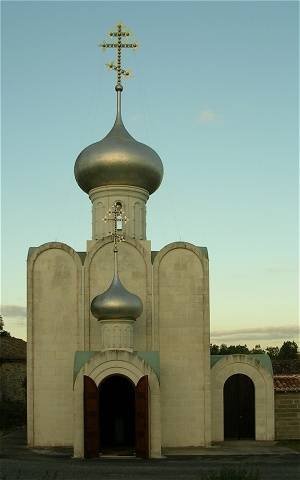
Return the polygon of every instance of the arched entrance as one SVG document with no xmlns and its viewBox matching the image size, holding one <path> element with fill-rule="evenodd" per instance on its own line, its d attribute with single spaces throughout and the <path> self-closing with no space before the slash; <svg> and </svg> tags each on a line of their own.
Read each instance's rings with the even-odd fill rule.
<svg viewBox="0 0 300 480">
<path fill-rule="evenodd" d="M 135 452 L 135 387 L 132 381 L 126 377 L 121 375 L 113 375 L 104 379 L 99 386 L 99 414 L 100 452 L 106 454 L 133 455 Z"/>
<path fill-rule="evenodd" d="M 247 375 L 241 374 L 234 374 L 227 379 L 224 385 L 224 439 L 255 439 L 255 391 L 253 382 Z"/>
<path fill-rule="evenodd" d="M 148 375 L 142 376 L 135 385 L 130 378 L 117 373 L 105 377 L 98 385 L 90 376 L 83 375 L 83 409 L 84 457 L 89 458 L 99 457 L 99 453 L 122 455 L 135 454 L 140 457 L 149 458 L 149 388 Z"/>
</svg>

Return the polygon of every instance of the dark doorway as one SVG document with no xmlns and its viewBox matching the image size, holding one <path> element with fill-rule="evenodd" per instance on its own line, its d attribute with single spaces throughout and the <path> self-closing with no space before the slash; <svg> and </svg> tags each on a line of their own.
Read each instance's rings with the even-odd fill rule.
<svg viewBox="0 0 300 480">
<path fill-rule="evenodd" d="M 253 382 L 248 376 L 241 374 L 235 374 L 227 379 L 224 385 L 224 439 L 255 439 L 255 391 Z"/>
<path fill-rule="evenodd" d="M 135 385 L 127 378 L 120 375 L 114 375 L 104 379 L 99 386 L 99 401 L 100 413 L 99 417 L 100 443 L 100 452 L 105 454 L 126 455 L 133 455 L 135 452 Z"/>
</svg>

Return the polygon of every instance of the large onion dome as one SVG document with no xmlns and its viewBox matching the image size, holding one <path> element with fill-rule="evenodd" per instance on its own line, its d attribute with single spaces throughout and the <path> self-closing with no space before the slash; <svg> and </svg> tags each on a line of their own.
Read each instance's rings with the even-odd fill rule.
<svg viewBox="0 0 300 480">
<path fill-rule="evenodd" d="M 91 313 L 99 320 L 110 320 L 108 319 L 117 320 L 124 319 L 135 320 L 140 316 L 143 310 L 143 305 L 141 299 L 136 295 L 129 292 L 123 285 L 120 280 L 117 272 L 115 271 L 114 277 L 110 286 L 105 292 L 95 297 L 91 303 Z"/>
<path fill-rule="evenodd" d="M 121 100 L 121 92 L 117 92 L 118 96 L 117 109 L 117 116 L 113 127 L 104 139 L 92 144 L 83 150 L 77 158 L 75 165 L 75 177 L 77 182 L 81 189 L 87 193 L 92 189 L 103 186 L 116 185 L 121 186 L 134 186 L 142 188 L 146 190 L 151 194 L 159 187 L 163 177 L 163 167 L 161 159 L 153 149 L 146 145 L 135 140 L 126 129 L 122 121 L 120 104 Z"/>
</svg>

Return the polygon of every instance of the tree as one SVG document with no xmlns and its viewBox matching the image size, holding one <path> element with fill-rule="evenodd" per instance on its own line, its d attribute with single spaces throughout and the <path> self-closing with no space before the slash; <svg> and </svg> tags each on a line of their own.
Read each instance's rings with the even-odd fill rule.
<svg viewBox="0 0 300 480">
<path fill-rule="evenodd" d="M 238 344 L 240 345 L 232 345 L 229 347 L 228 348 L 228 353 L 235 354 L 249 354 L 249 350 L 247 346 L 248 345 L 242 345 Z"/>
<path fill-rule="evenodd" d="M 258 345 L 254 345 L 256 346 L 249 352 L 252 354 L 264 354 L 265 352 L 261 347 L 259 343 Z"/>
<path fill-rule="evenodd" d="M 219 353 L 219 346 L 215 344 L 210 344 L 210 354 L 213 355 L 218 355 Z"/>
<path fill-rule="evenodd" d="M 228 353 L 228 348 L 226 344 L 221 344 L 219 351 L 219 354 L 222 355 L 227 355 Z"/>
<path fill-rule="evenodd" d="M 10 333 L 5 330 L 4 327 L 4 322 L 3 317 L 4 316 L 0 315 L 0 336 L 4 337 L 6 336 L 10 336 Z"/>
<path fill-rule="evenodd" d="M 210 353 L 214 355 L 219 355 L 240 354 L 248 354 L 250 353 L 248 348 L 247 345 L 232 345 L 228 346 L 225 344 L 221 344 L 220 348 L 218 345 L 214 344 L 210 344 Z"/>
<path fill-rule="evenodd" d="M 281 347 L 275 346 L 269 346 L 264 350 L 259 344 L 250 350 L 245 343 L 245 345 L 232 345 L 228 346 L 225 344 L 221 344 L 221 346 L 214 344 L 210 344 L 210 353 L 213 355 L 219 355 L 242 354 L 262 354 L 266 353 L 270 356 L 273 365 L 283 363 L 287 364 L 291 363 L 295 364 L 295 362 L 290 362 L 290 360 L 296 360 L 297 366 L 300 361 L 300 357 L 297 353 L 298 346 L 296 342 L 285 341 Z M 287 372 L 289 372 L 289 368 L 295 369 L 297 367 L 293 366 L 286 366 Z"/>
<path fill-rule="evenodd" d="M 268 346 L 266 349 L 266 353 L 270 356 L 271 360 L 273 360 L 277 358 L 279 353 L 279 348 L 278 346 L 272 347 L 273 346 Z"/>
<path fill-rule="evenodd" d="M 295 359 L 297 358 L 297 354 L 298 346 L 296 342 L 292 341 L 285 341 L 282 345 L 279 351 L 278 358 L 281 359 Z"/>
</svg>

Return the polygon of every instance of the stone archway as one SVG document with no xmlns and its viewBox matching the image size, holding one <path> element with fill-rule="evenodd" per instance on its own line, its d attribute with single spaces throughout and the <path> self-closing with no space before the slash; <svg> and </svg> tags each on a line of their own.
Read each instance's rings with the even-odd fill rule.
<svg viewBox="0 0 300 480">
<path fill-rule="evenodd" d="M 107 351 L 103 352 L 95 353 L 84 365 L 80 370 L 76 378 L 74 385 L 74 457 L 84 458 L 84 408 L 83 399 L 84 377 L 89 377 L 95 384 L 98 387 L 104 379 L 116 375 L 121 375 L 127 378 L 137 387 L 141 380 L 147 376 L 149 387 L 149 454 L 150 458 L 158 458 L 161 456 L 160 405 L 160 389 L 158 379 L 155 373 L 146 362 L 133 353 L 122 351 Z"/>
<path fill-rule="evenodd" d="M 211 369 L 211 387 L 212 409 L 212 441 L 224 441 L 224 385 L 227 379 L 233 375 L 238 374 L 242 374 L 250 378 L 254 385 L 255 391 L 255 440 L 274 440 L 274 391 L 272 374 L 261 364 L 259 360 L 249 355 L 229 355 L 220 358 Z"/>
</svg>

